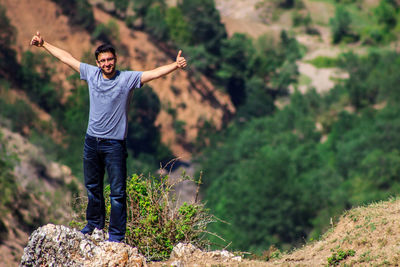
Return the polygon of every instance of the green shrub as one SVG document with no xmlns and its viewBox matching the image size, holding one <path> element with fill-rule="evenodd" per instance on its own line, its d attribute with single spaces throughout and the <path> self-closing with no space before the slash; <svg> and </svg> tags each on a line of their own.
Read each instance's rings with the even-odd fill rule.
<svg viewBox="0 0 400 267">
<path fill-rule="evenodd" d="M 22 133 L 25 127 L 31 129 L 34 125 L 35 121 L 37 118 L 36 114 L 29 105 L 23 100 L 19 99 L 12 103 L 8 103 L 4 100 L 0 98 L 0 114 L 5 118 L 10 120 L 12 130 L 17 132 Z"/>
<path fill-rule="evenodd" d="M 171 40 L 175 43 L 179 45 L 185 44 L 189 43 L 191 37 L 188 24 L 185 20 L 183 15 L 180 9 L 175 7 L 172 7 L 168 9 L 167 8 L 165 20 L 168 26 L 169 35 Z"/>
<path fill-rule="evenodd" d="M 200 247 L 204 247 L 205 243 L 203 235 L 207 225 L 211 221 L 211 217 L 203 206 L 198 203 L 189 204 L 185 203 L 181 206 L 177 208 L 171 200 L 171 194 L 173 194 L 173 184 L 169 183 L 167 175 L 158 179 L 153 177 L 145 180 L 142 176 L 134 175 L 128 182 L 127 187 L 128 218 L 127 227 L 126 242 L 138 248 L 141 253 L 149 259 L 163 259 L 169 257 L 174 245 L 180 242 L 191 243 Z M 106 202 L 106 210 L 110 211 L 110 203 Z M 109 187 L 107 187 L 105 192 L 109 193 Z"/>
<path fill-rule="evenodd" d="M 0 195 L 0 214 L 7 211 L 11 208 L 15 208 L 13 204 L 17 198 L 19 191 L 15 178 L 12 172 L 14 167 L 18 160 L 15 154 L 10 153 L 6 148 L 6 140 L 2 138 L 4 137 L 0 131 L 0 187 L 2 192 Z M 1 240 L 1 234 L 2 230 L 0 229 L 0 242 Z M 1 223 L 0 221 L 0 228 L 2 228 Z"/>
<path fill-rule="evenodd" d="M 318 68 L 333 68 L 338 67 L 339 61 L 339 59 L 337 58 L 328 57 L 324 56 L 319 56 L 311 60 L 306 61 Z"/>
<path fill-rule="evenodd" d="M 352 42 L 357 41 L 359 37 L 355 34 L 352 31 L 351 26 L 352 22 L 352 18 L 350 14 L 346 9 L 345 7 L 340 5 L 336 8 L 335 15 L 334 17 L 330 19 L 330 23 L 333 39 L 333 43 L 336 44 L 340 43 L 342 41 L 348 42 Z"/>
<path fill-rule="evenodd" d="M 59 5 L 61 9 L 63 14 L 69 17 L 69 23 L 74 26 L 79 26 L 84 28 L 90 32 L 94 29 L 95 25 L 95 21 L 93 12 L 91 4 L 86 0 L 51 0 Z"/>
<path fill-rule="evenodd" d="M 149 260 L 162 260 L 168 258 L 174 246 L 181 242 L 186 243 L 190 243 L 203 249 L 208 243 L 205 238 L 207 225 L 214 220 L 202 204 L 196 201 L 191 204 L 185 202 L 181 206 L 177 206 L 177 200 L 174 192 L 174 188 L 179 181 L 190 180 L 187 176 L 183 177 L 177 182 L 171 182 L 166 175 L 159 178 L 151 177 L 147 179 L 142 176 L 134 174 L 127 183 L 127 224 L 125 242 L 130 245 L 138 248 L 139 252 Z M 71 222 L 71 226 L 83 227 L 85 203 L 82 199 L 78 199 L 74 206 L 76 211 L 75 220 Z M 106 205 L 106 230 L 109 224 L 108 220 L 110 213 L 111 207 L 109 195 L 110 193 L 110 185 L 105 187 Z"/>
<path fill-rule="evenodd" d="M 165 8 L 161 5 L 153 5 L 155 6 L 149 8 L 144 18 L 144 22 L 145 30 L 157 41 L 164 41 L 168 40 L 169 36 L 168 35 L 168 31 L 169 31 L 167 23 L 165 20 Z"/>
<path fill-rule="evenodd" d="M 119 34 L 119 29 L 118 25 L 115 20 L 111 19 L 110 19 L 107 24 L 105 24 L 101 23 L 96 26 L 91 36 L 91 41 L 93 42 L 97 40 L 99 40 L 105 43 L 111 43 L 115 44 L 114 41 L 118 43 L 120 41 Z"/>
<path fill-rule="evenodd" d="M 355 255 L 355 251 L 350 249 L 350 250 L 345 251 L 341 249 L 340 248 L 337 252 L 333 253 L 331 257 L 328 257 L 328 264 L 329 266 L 333 265 L 334 266 L 339 265 L 340 261 L 344 260 L 348 257 L 350 256 L 354 256 Z"/>
</svg>

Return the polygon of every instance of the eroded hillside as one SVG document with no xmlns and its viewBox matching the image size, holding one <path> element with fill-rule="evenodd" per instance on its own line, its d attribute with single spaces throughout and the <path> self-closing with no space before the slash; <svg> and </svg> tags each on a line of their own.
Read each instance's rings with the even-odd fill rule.
<svg viewBox="0 0 400 267">
<path fill-rule="evenodd" d="M 206 121 L 212 122 L 218 129 L 229 115 L 235 111 L 228 96 L 218 91 L 204 76 L 194 75 L 189 66 L 186 70 L 173 73 L 167 77 L 150 82 L 149 84 L 158 95 L 160 99 L 162 107 L 156 122 L 161 128 L 163 142 L 171 148 L 174 155 L 183 159 L 190 159 L 190 152 L 187 145 L 195 140 L 199 126 Z M 91 44 L 90 39 L 90 33 L 78 27 L 70 27 L 66 16 L 62 15 L 61 9 L 53 2 L 49 0 L 30 1 L 26 0 L 1 0 L 2 4 L 7 8 L 7 15 L 17 30 L 17 41 L 15 47 L 19 55 L 28 49 L 36 54 L 42 51 L 28 45 L 33 33 L 39 30 L 45 40 L 70 52 L 74 57 L 81 59 L 87 54 L 91 55 L 97 44 Z M 126 55 L 120 56 L 123 65 L 136 70 L 147 70 L 175 60 L 175 55 L 167 55 L 152 42 L 147 34 L 139 31 L 133 31 L 125 26 L 125 23 L 94 7 L 95 20 L 99 23 L 108 23 L 111 19 L 117 23 L 119 30 L 118 35 L 122 46 L 126 48 Z M 74 72 L 62 63 L 52 62 L 52 67 L 56 69 L 55 76 L 56 82 L 61 82 L 65 95 L 71 87 L 66 78 Z M 174 120 L 185 122 L 184 127 L 185 135 L 178 140 L 173 126 Z M 175 119 L 168 111 L 172 109 L 177 110 Z M 184 50 L 182 55 L 186 56 Z"/>
</svg>

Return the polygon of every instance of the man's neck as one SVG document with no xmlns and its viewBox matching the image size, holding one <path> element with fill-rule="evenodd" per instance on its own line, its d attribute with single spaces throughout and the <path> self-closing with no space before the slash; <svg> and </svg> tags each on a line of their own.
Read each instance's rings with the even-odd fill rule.
<svg viewBox="0 0 400 267">
<path fill-rule="evenodd" d="M 116 73 L 116 71 L 115 69 L 112 73 L 108 74 L 107 74 L 103 72 L 102 73 L 103 78 L 107 79 L 111 79 L 115 77 Z"/>
</svg>

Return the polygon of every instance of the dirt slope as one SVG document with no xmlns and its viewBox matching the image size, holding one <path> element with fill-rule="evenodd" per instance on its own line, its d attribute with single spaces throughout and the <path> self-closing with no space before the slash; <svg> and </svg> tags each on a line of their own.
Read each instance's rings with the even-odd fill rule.
<svg viewBox="0 0 400 267">
<path fill-rule="evenodd" d="M 301 266 L 325 266 L 328 262 L 328 258 L 337 258 L 337 262 L 342 266 L 383 266 L 399 266 L 400 262 L 400 251 L 399 247 L 400 239 L 400 229 L 397 224 L 400 220 L 400 199 L 391 199 L 388 201 L 375 203 L 365 207 L 358 207 L 344 213 L 337 224 L 325 234 L 322 240 L 308 245 L 282 258 L 276 263 L 283 264 Z M 353 250 L 355 256 L 350 256 L 340 261 L 338 255 L 339 250 L 346 252 Z"/>
<path fill-rule="evenodd" d="M 375 203 L 365 207 L 358 207 L 344 213 L 336 225 L 336 222 L 319 241 L 314 241 L 295 251 L 287 254 L 273 254 L 278 258 L 273 258 L 268 261 L 244 260 L 240 262 L 223 260 L 199 254 L 192 257 L 187 257 L 186 260 L 181 262 L 186 266 L 242 266 L 240 267 L 283 266 L 314 267 L 321 266 L 399 266 L 400 262 L 400 230 L 398 223 L 400 220 L 400 199 L 391 199 L 388 201 Z M 149 266 L 156 267 L 169 266 L 173 264 L 173 260 L 162 262 L 152 262 Z"/>
<path fill-rule="evenodd" d="M 18 186 L 17 199 L 13 199 L 13 209 L 8 212 L 2 212 L 0 221 L 2 222 L 7 230 L 5 235 L 2 228 L 2 239 L 0 243 L 0 267 L 5 267 L 18 266 L 19 261 L 32 230 L 31 227 L 43 221 L 61 224 L 67 224 L 71 218 L 72 211 L 70 205 L 72 198 L 72 194 L 68 188 L 74 184 L 79 191 L 83 192 L 83 189 L 76 177 L 71 175 L 71 170 L 66 166 L 53 162 L 47 160 L 41 149 L 29 143 L 27 139 L 0 126 L 0 138 L 4 139 L 8 153 L 17 155 L 19 160 L 16 165 L 14 171 L 15 181 Z"/>
</svg>

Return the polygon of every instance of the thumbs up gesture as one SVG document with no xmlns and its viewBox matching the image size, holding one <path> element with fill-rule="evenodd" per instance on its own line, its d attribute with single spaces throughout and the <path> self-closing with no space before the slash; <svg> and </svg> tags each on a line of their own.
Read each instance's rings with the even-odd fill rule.
<svg viewBox="0 0 400 267">
<path fill-rule="evenodd" d="M 179 50 L 176 60 L 176 61 L 178 68 L 183 68 L 187 66 L 187 64 L 186 59 L 180 54 L 182 54 L 182 50 Z"/>
<path fill-rule="evenodd" d="M 35 34 L 31 40 L 30 45 L 34 45 L 38 47 L 42 47 L 44 42 L 43 38 L 41 36 L 39 31 L 37 31 L 36 36 Z"/>
</svg>

